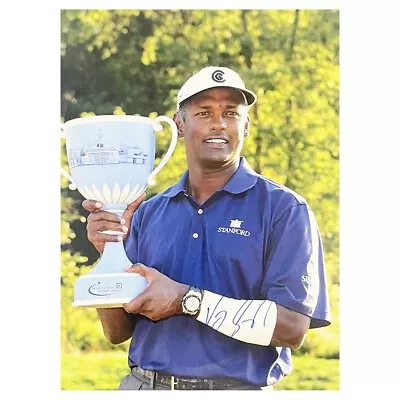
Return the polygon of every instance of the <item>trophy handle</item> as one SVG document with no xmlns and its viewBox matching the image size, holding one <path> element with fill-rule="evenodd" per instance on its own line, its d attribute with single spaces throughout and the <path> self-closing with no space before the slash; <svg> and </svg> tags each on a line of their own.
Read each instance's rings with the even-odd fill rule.
<svg viewBox="0 0 400 400">
<path fill-rule="evenodd" d="M 78 189 L 77 188 L 75 184 L 71 175 L 67 172 L 66 172 L 64 168 L 60 167 L 60 171 L 62 175 L 66 177 L 70 182 L 69 187 L 69 189 L 74 190 Z M 64 128 L 64 124 L 61 124 L 61 138 L 65 138 Z"/>
<path fill-rule="evenodd" d="M 62 175 L 66 177 L 70 182 L 69 187 L 69 189 L 74 190 L 77 188 L 74 182 L 73 181 L 72 176 L 67 172 L 66 172 L 64 168 L 60 167 L 60 171 Z"/>
<path fill-rule="evenodd" d="M 151 172 L 148 178 L 148 184 L 151 185 L 155 184 L 154 178 L 160 171 L 165 165 L 169 159 L 172 155 L 176 146 L 178 137 L 177 132 L 177 127 L 174 121 L 170 118 L 166 116 L 159 116 L 154 119 L 153 124 L 154 129 L 157 133 L 163 130 L 163 126 L 159 122 L 162 121 L 167 122 L 170 126 L 172 130 L 172 135 L 170 145 L 166 153 L 152 173 Z"/>
</svg>

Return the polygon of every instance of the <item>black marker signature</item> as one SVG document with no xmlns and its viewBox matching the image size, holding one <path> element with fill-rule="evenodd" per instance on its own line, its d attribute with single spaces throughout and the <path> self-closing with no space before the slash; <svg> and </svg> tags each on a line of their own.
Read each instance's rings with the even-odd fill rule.
<svg viewBox="0 0 400 400">
<path fill-rule="evenodd" d="M 254 301 L 250 300 L 249 303 L 237 320 L 236 322 L 235 319 L 237 315 L 238 315 L 241 309 L 245 306 L 248 301 L 246 300 L 240 307 L 234 316 L 232 320 L 232 322 L 237 328 L 231 335 L 232 338 L 240 329 L 240 327 L 239 323 L 241 319 L 248 309 L 252 303 Z M 253 327 L 254 324 L 253 323 L 251 327 Z M 246 321 L 242 321 L 244 322 L 248 321 L 247 319 Z"/>
<path fill-rule="evenodd" d="M 234 337 L 239 331 L 243 326 L 243 324 L 250 322 L 250 328 L 252 329 L 256 325 L 257 315 L 262 306 L 264 305 L 267 300 L 262 301 L 258 306 L 254 314 L 248 311 L 254 300 L 246 300 L 242 302 L 234 315 L 231 321 L 235 328 L 230 336 L 230 337 Z M 217 310 L 221 303 L 224 297 L 222 295 L 213 309 L 211 306 L 207 310 L 206 324 L 217 330 L 221 327 L 225 320 L 229 312 L 224 308 Z M 267 326 L 266 325 L 266 319 L 270 309 L 272 302 L 268 308 L 265 312 L 263 320 L 263 327 Z"/>
<path fill-rule="evenodd" d="M 250 327 L 251 329 L 255 326 L 256 320 L 257 315 L 260 309 L 265 303 L 267 300 L 262 301 L 259 305 L 257 309 L 252 317 L 242 321 L 240 326 L 239 323 L 242 318 L 246 313 L 250 306 L 253 302 L 253 300 L 250 300 L 250 302 L 247 306 L 243 313 L 240 316 L 236 322 L 235 318 L 238 314 L 241 308 L 245 305 L 247 301 L 239 308 L 238 312 L 237 312 L 232 320 L 232 323 L 238 328 L 232 333 L 231 337 L 233 337 L 240 329 L 243 324 L 250 321 L 251 323 Z M 264 321 L 263 325 L 265 328 L 265 322 L 267 314 L 268 314 L 269 308 L 268 309 L 264 317 Z"/>
<path fill-rule="evenodd" d="M 226 318 L 227 312 L 226 310 L 219 310 L 215 316 L 216 320 L 214 321 L 212 325 L 211 324 L 211 320 L 213 317 L 214 313 L 218 307 L 224 297 L 222 295 L 221 297 L 214 308 L 210 316 L 209 317 L 210 308 L 207 308 L 207 311 L 206 324 L 217 330 L 221 327 Z M 218 327 L 214 326 L 221 320 L 221 322 Z"/>
</svg>

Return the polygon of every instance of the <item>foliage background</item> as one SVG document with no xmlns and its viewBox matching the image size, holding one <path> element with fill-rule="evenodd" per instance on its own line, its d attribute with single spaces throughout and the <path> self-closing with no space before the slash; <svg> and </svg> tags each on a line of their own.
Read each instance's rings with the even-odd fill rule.
<svg viewBox="0 0 400 400">
<path fill-rule="evenodd" d="M 153 117 L 157 115 L 173 116 L 176 95 L 182 83 L 193 73 L 208 65 L 228 66 L 236 70 L 258 97 L 256 105 L 250 108 L 251 134 L 246 140 L 242 153 L 256 171 L 289 187 L 305 197 L 315 213 L 323 240 L 333 318 L 331 327 L 310 331 L 304 345 L 295 354 L 327 358 L 339 358 L 339 85 L 339 14 L 337 10 L 61 10 L 61 120 L 65 121 L 78 117 L 96 114 L 136 114 Z M 73 282 L 96 262 L 98 255 L 86 238 L 86 211 L 81 207 L 82 197 L 78 192 L 69 190 L 66 178 L 61 177 L 61 349 L 63 354 L 78 350 L 87 351 L 126 350 L 128 342 L 114 347 L 105 340 L 95 309 L 72 309 Z M 173 184 L 185 169 L 184 145 L 180 141 L 168 165 L 157 177 L 157 184 L 147 190 L 148 198 Z M 158 161 L 169 144 L 169 129 L 165 129 L 157 138 L 156 156 Z M 62 165 L 68 170 L 65 152 L 65 143 L 61 142 Z"/>
</svg>

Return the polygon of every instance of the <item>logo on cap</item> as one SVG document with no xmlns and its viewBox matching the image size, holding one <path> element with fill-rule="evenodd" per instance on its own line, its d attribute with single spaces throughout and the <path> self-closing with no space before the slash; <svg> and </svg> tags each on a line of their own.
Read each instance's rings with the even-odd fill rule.
<svg viewBox="0 0 400 400">
<path fill-rule="evenodd" d="M 211 78 L 216 82 L 220 83 L 225 82 L 224 73 L 224 71 L 219 70 L 215 70 L 212 74 Z"/>
</svg>

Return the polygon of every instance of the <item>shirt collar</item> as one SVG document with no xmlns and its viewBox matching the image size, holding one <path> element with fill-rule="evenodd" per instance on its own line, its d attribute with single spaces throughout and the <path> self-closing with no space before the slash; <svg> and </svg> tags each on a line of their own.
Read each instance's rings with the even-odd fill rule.
<svg viewBox="0 0 400 400">
<path fill-rule="evenodd" d="M 253 187 L 256 183 L 258 178 L 258 174 L 254 171 L 246 161 L 245 157 L 241 157 L 239 166 L 237 170 L 231 178 L 221 190 L 234 194 L 238 194 L 244 192 Z M 163 196 L 168 197 L 174 197 L 180 193 L 184 193 L 185 191 L 186 182 L 188 177 L 188 171 L 187 169 L 176 184 L 172 186 L 163 193 Z"/>
<path fill-rule="evenodd" d="M 226 191 L 233 194 L 237 194 L 242 193 L 248 190 L 253 187 L 256 183 L 258 179 L 258 175 L 250 166 L 245 158 L 246 157 L 241 157 L 239 166 L 236 172 L 221 190 Z"/>
<path fill-rule="evenodd" d="M 188 170 L 186 170 L 177 183 L 166 190 L 162 195 L 166 197 L 174 197 L 180 193 L 184 193 L 186 189 L 185 188 L 188 175 Z"/>
</svg>

